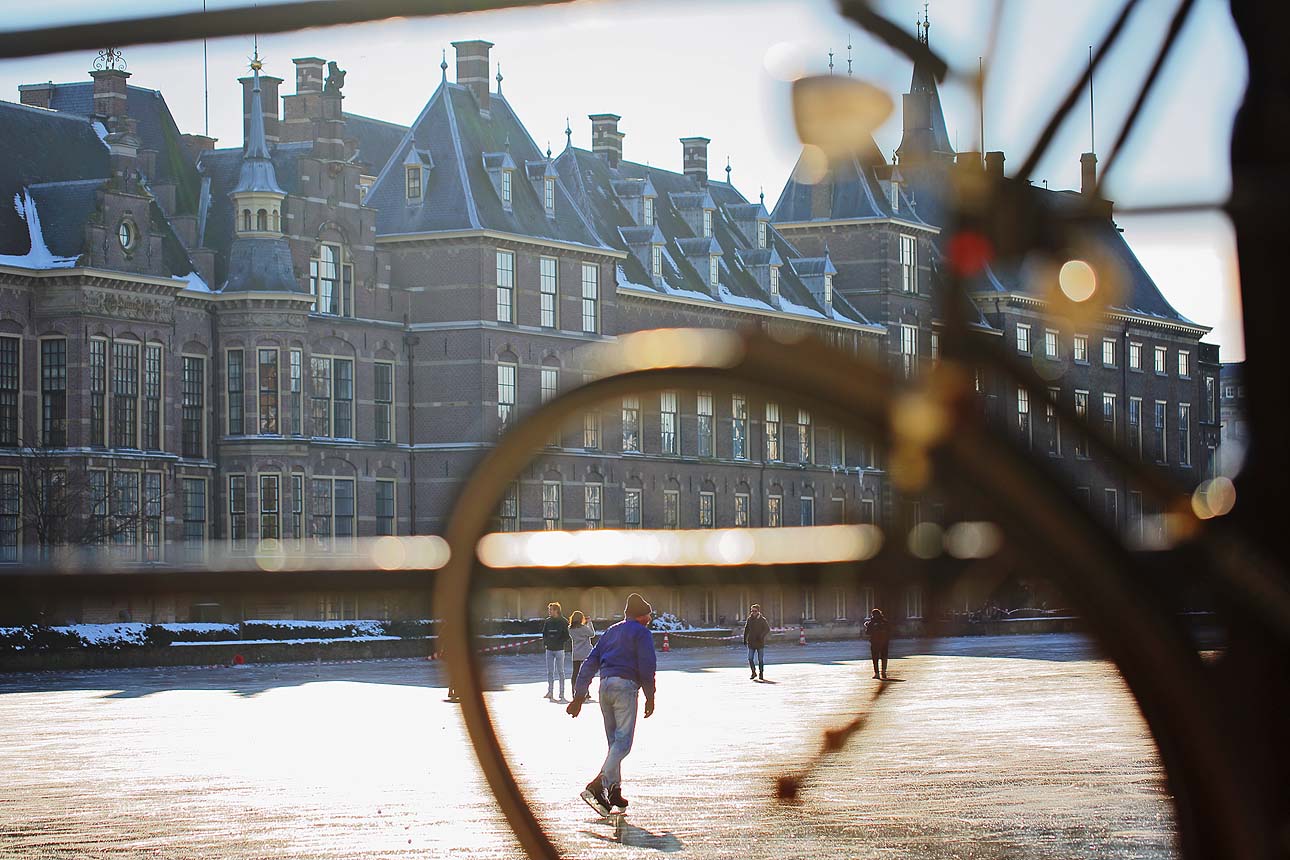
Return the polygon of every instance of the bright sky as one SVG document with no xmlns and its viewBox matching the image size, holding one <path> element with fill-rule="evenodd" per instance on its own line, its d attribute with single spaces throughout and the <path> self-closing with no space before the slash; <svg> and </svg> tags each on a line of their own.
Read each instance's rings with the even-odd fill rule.
<svg viewBox="0 0 1290 860">
<path fill-rule="evenodd" d="M 621 113 L 626 158 L 680 170 L 682 136 L 710 137 L 710 172 L 719 179 L 729 156 L 735 184 L 751 199 L 763 188 L 772 207 L 798 154 L 785 74 L 825 73 L 832 48 L 836 73 L 845 74 L 850 39 L 853 74 L 884 87 L 898 103 L 910 80 L 910 63 L 838 15 L 827 0 L 583 0 L 572 4 L 264 36 L 259 42 L 267 72 L 285 78 L 282 93 L 294 91 L 293 57 L 320 56 L 347 69 L 345 110 L 407 124 L 414 119 L 440 80 L 440 50 L 447 48 L 450 79 L 456 72 L 449 41 L 482 38 L 496 43 L 491 56 L 504 75 L 503 91 L 540 145 L 562 149 L 566 115 L 571 119 L 574 145 L 590 147 L 590 112 Z M 1106 184 L 1107 194 L 1121 206 L 1224 199 L 1230 189 L 1230 127 L 1246 82 L 1245 55 L 1223 0 L 1200 0 L 1128 148 Z M 1006 170 L 1015 169 L 1119 8 L 1115 0 L 1007 2 L 985 102 L 985 147 L 1006 152 Z M 1121 218 L 1126 237 L 1171 302 L 1184 316 L 1215 328 L 1208 340 L 1221 343 L 1224 361 L 1243 358 L 1234 238 L 1225 215 Z M 1095 82 L 1097 150 L 1103 163 L 1176 4 L 1143 3 Z M 182 130 L 204 131 L 201 43 L 125 49 L 133 84 L 161 89 Z M 958 71 L 971 72 L 986 49 L 995 0 L 933 0 L 931 43 Z M 240 88 L 235 79 L 245 73 L 251 39 L 216 40 L 209 44 L 210 132 L 225 146 L 240 145 Z M 61 0 L 56 11 L 37 5 L 6 10 L 5 28 L 18 28 L 201 8 L 201 0 L 139 0 L 106 5 L 97 0 Z M 1079 154 L 1090 146 L 1089 105 L 1083 99 L 1033 177 L 1055 188 L 1079 187 Z M 93 58 L 86 54 L 0 62 L 0 97 L 16 100 L 19 83 L 84 80 Z M 964 150 L 979 148 L 979 111 L 966 80 L 943 84 L 942 97 L 951 138 Z M 880 9 L 912 30 L 922 0 L 880 0 Z M 899 110 L 876 134 L 887 156 L 900 140 Z M 206 0 L 210 9 L 244 6 L 249 0 Z"/>
</svg>

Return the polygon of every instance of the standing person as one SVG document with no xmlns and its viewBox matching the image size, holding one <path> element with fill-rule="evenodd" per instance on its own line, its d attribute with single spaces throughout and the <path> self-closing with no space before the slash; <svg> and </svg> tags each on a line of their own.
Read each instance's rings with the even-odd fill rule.
<svg viewBox="0 0 1290 860">
<path fill-rule="evenodd" d="M 865 621 L 864 626 L 865 635 L 869 638 L 871 647 L 871 657 L 874 669 L 873 679 L 887 679 L 887 671 L 891 626 L 880 609 L 876 608 L 872 610 L 870 618 Z M 881 660 L 881 673 L 878 667 Z"/>
<path fill-rule="evenodd" d="M 569 625 L 567 620 L 562 617 L 560 603 L 551 601 L 548 605 L 548 615 L 543 624 L 541 631 L 545 653 L 548 678 L 548 689 L 544 698 L 555 701 L 553 694 L 555 677 L 558 671 L 559 683 L 559 702 L 564 703 L 568 701 L 565 697 L 565 650 L 569 642 Z"/>
<path fill-rule="evenodd" d="M 761 614 L 761 608 L 759 604 L 751 604 L 750 613 L 745 623 L 743 634 L 743 642 L 747 649 L 751 680 L 764 680 L 764 653 L 766 640 L 771 631 L 768 620 Z M 756 657 L 756 666 L 753 662 Z"/>
<path fill-rule="evenodd" d="M 572 669 L 570 677 L 575 685 L 582 664 L 590 654 L 596 636 L 596 632 L 591 622 L 586 619 L 583 611 L 575 610 L 571 615 L 569 621 L 569 635 L 572 645 Z M 589 695 L 587 702 L 596 702 Z"/>
<path fill-rule="evenodd" d="M 602 815 L 608 815 L 612 806 L 624 811 L 629 803 L 621 794 L 621 763 L 630 752 L 634 739 L 639 691 L 645 693 L 644 717 L 649 718 L 655 710 L 655 684 L 656 658 L 652 636 L 648 627 L 652 616 L 652 608 L 640 594 L 631 593 L 624 609 L 624 620 L 609 627 L 584 661 L 575 682 L 573 700 L 565 710 L 576 719 L 587 696 L 591 681 L 600 673 L 600 704 L 608 745 L 608 752 L 600 771 L 581 794 L 582 798 Z"/>
</svg>

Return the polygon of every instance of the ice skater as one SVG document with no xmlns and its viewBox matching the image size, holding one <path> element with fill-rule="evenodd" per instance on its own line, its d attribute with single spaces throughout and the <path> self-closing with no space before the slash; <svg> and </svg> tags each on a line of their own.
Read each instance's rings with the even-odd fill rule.
<svg viewBox="0 0 1290 860">
<path fill-rule="evenodd" d="M 572 670 L 569 677 L 575 684 L 582 664 L 586 659 L 593 647 L 597 631 L 581 610 L 574 610 L 569 619 L 569 635 L 571 643 Z M 593 698 L 588 697 L 587 702 L 595 702 Z"/>
<path fill-rule="evenodd" d="M 565 711 L 576 718 L 587 698 L 591 681 L 600 674 L 600 705 L 609 749 L 600 771 L 580 795 L 601 815 L 609 815 L 612 806 L 625 811 L 629 801 L 621 794 L 621 763 L 631 750 L 635 733 L 638 697 L 641 691 L 645 693 L 644 717 L 649 718 L 655 710 L 655 686 L 656 656 L 649 626 L 653 610 L 640 594 L 631 593 L 624 609 L 624 620 L 611 626 L 606 630 L 583 663 L 575 681 L 573 699 Z"/>
<path fill-rule="evenodd" d="M 557 602 L 548 603 L 548 615 L 543 624 L 541 631 L 545 652 L 548 681 L 548 689 L 544 698 L 554 701 L 554 684 L 557 673 L 559 680 L 559 702 L 564 703 L 568 701 L 565 697 L 565 650 L 569 643 L 569 622 L 561 615 L 561 605 Z"/>
<path fill-rule="evenodd" d="M 890 625 L 880 609 L 874 608 L 870 616 L 864 623 L 864 631 L 870 642 L 874 673 L 873 678 L 886 680 L 891 632 Z"/>
<path fill-rule="evenodd" d="M 771 631 L 769 623 L 761 613 L 761 608 L 759 604 L 751 604 L 750 613 L 745 623 L 743 634 L 743 641 L 747 651 L 751 680 L 764 680 L 764 656 L 766 640 Z"/>
</svg>

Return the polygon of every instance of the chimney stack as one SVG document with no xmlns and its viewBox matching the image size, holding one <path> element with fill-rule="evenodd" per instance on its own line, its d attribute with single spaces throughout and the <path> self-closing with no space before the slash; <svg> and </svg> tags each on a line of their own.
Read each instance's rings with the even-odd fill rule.
<svg viewBox="0 0 1290 860">
<path fill-rule="evenodd" d="M 1082 154 L 1080 159 L 1081 167 L 1081 193 L 1085 196 L 1093 196 L 1097 183 L 1097 158 L 1095 153 L 1087 152 Z"/>
<path fill-rule="evenodd" d="M 128 112 L 127 80 L 130 76 L 129 72 L 119 69 L 102 69 L 89 72 L 93 80 L 93 110 L 95 115 L 106 120 L 125 116 Z"/>
<path fill-rule="evenodd" d="M 296 93 L 319 93 L 323 90 L 324 82 L 324 71 L 326 63 L 324 59 L 316 57 L 294 58 L 292 61 L 296 68 Z M 262 90 L 264 81 L 269 78 L 262 76 Z M 276 82 L 273 89 L 276 97 Z M 277 82 L 281 79 L 273 79 Z"/>
<path fill-rule="evenodd" d="M 978 151 L 964 151 L 957 153 L 956 159 L 956 166 L 961 169 L 966 170 L 980 170 L 982 167 L 982 154 Z"/>
<path fill-rule="evenodd" d="M 623 153 L 623 132 L 618 131 L 617 124 L 621 117 L 613 114 L 597 114 L 588 116 L 592 123 L 592 149 L 595 154 L 603 156 L 611 168 L 616 168 L 622 159 Z"/>
<path fill-rule="evenodd" d="M 43 108 L 50 108 L 54 89 L 53 82 L 19 85 L 20 100 L 21 104 L 31 106 Z"/>
<path fill-rule="evenodd" d="M 707 150 L 710 139 L 703 137 L 691 137 L 680 139 L 683 146 L 683 171 L 685 176 L 695 179 L 700 186 L 706 186 L 708 179 L 708 165 Z"/>
<path fill-rule="evenodd" d="M 262 96 L 260 108 L 263 121 L 266 142 L 271 146 L 276 145 L 280 140 L 278 107 L 279 103 L 279 87 L 283 79 L 269 75 L 260 74 Z M 250 113 L 253 103 L 253 77 L 247 76 L 238 79 L 243 88 L 243 140 L 248 139 L 249 131 Z M 302 66 L 297 65 L 297 86 L 299 86 Z"/>
<path fill-rule="evenodd" d="M 457 66 L 456 83 L 466 87 L 475 95 L 481 113 L 487 114 L 489 110 L 489 52 L 494 43 L 482 40 L 451 42 L 456 52 Z"/>
<path fill-rule="evenodd" d="M 1001 179 L 1004 175 L 1004 161 L 1005 159 L 1003 151 L 991 151 L 986 153 L 985 159 L 986 171 L 989 176 Z"/>
</svg>

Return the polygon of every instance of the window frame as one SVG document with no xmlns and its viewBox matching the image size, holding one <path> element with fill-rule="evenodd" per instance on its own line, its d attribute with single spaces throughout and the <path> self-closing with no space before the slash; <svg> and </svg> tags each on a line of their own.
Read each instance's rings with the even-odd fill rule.
<svg viewBox="0 0 1290 860">
<path fill-rule="evenodd" d="M 1030 324 L 1022 323 L 1016 324 L 1016 348 L 1019 353 L 1027 354 L 1031 354 L 1031 328 Z"/>
<path fill-rule="evenodd" d="M 539 259 L 540 327 L 554 329 L 559 329 L 559 271 L 558 258 L 541 255 Z"/>
<path fill-rule="evenodd" d="M 516 320 L 515 293 L 515 252 L 497 248 L 495 252 L 496 321 L 500 323 L 514 324 Z"/>
<path fill-rule="evenodd" d="M 180 452 L 182 457 L 192 459 L 205 459 L 207 455 L 206 406 L 207 355 L 185 353 L 181 355 L 180 402 Z M 189 444 L 191 423 L 196 418 L 196 440 L 198 444 L 198 452 L 193 454 Z M 199 369 L 200 378 L 196 382 L 196 391 L 190 386 L 191 378 L 189 372 L 190 365 Z M 200 401 L 192 404 L 189 399 L 195 393 Z"/>
<path fill-rule="evenodd" d="M 243 347 L 225 348 L 225 422 L 226 434 L 230 436 L 245 436 L 245 351 Z"/>
<path fill-rule="evenodd" d="M 42 448 L 67 448 L 67 403 L 69 339 L 62 335 L 52 336 L 43 336 L 37 339 L 39 359 L 41 420 L 39 441 Z M 54 365 L 47 364 L 46 344 L 61 343 L 61 371 Z M 50 382 L 59 383 L 59 387 L 50 387 Z"/>
<path fill-rule="evenodd" d="M 257 367 L 257 411 L 256 424 L 259 435 L 282 435 L 281 404 L 281 357 L 279 347 L 256 347 Z M 272 354 L 272 386 L 266 388 L 266 354 Z M 266 406 L 271 408 L 269 429 L 266 429 Z M 270 401 L 265 401 L 267 393 Z"/>
<path fill-rule="evenodd" d="M 581 309 L 583 333 L 600 333 L 601 323 L 599 277 L 599 268 L 597 264 L 583 262 L 581 266 L 582 272 L 582 300 Z"/>
<path fill-rule="evenodd" d="M 395 439 L 395 426 L 396 412 L 395 408 L 396 370 L 394 361 L 373 361 L 373 441 L 380 443 L 392 443 Z M 386 371 L 388 391 L 382 392 L 382 370 Z"/>
<path fill-rule="evenodd" d="M 1106 368 L 1118 368 L 1118 340 L 1111 338 L 1102 338 L 1102 366 Z"/>
<path fill-rule="evenodd" d="M 257 534 L 259 541 L 271 540 L 282 541 L 282 485 L 281 474 L 276 472 L 262 472 L 257 474 L 258 529 Z"/>
<path fill-rule="evenodd" d="M 908 234 L 900 234 L 899 263 L 901 270 L 901 289 L 902 293 L 914 295 L 918 293 L 918 285 L 917 268 L 918 264 L 917 241 L 915 236 Z"/>
<path fill-rule="evenodd" d="M 515 362 L 498 361 L 496 379 L 498 433 L 503 433 L 514 423 L 517 399 L 518 370 L 519 364 Z"/>
<path fill-rule="evenodd" d="M 378 478 L 374 483 L 374 507 L 375 535 L 380 536 L 392 536 L 397 534 L 397 488 L 395 480 Z M 382 489 L 388 489 L 388 500 L 382 497 Z M 382 508 L 388 504 L 388 515 Z"/>
</svg>

